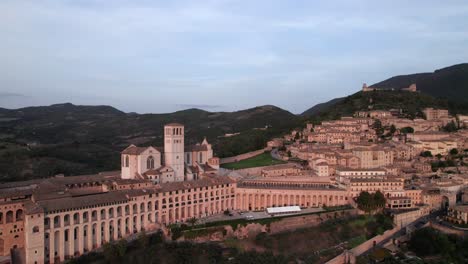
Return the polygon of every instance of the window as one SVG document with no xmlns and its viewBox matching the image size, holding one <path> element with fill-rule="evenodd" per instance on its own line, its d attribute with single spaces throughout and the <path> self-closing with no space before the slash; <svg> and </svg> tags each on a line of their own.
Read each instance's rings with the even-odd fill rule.
<svg viewBox="0 0 468 264">
<path fill-rule="evenodd" d="M 34 226 L 33 229 L 33 233 L 38 233 L 39 231 L 39 227 L 38 226 Z"/>
<path fill-rule="evenodd" d="M 8 211 L 6 214 L 6 223 L 12 223 L 13 221 L 13 211 Z"/>
<path fill-rule="evenodd" d="M 154 169 L 154 158 L 151 156 L 150 155 L 147 159 L 147 169 Z"/>
<path fill-rule="evenodd" d="M 129 157 L 127 156 L 125 156 L 125 167 L 129 167 Z"/>
</svg>

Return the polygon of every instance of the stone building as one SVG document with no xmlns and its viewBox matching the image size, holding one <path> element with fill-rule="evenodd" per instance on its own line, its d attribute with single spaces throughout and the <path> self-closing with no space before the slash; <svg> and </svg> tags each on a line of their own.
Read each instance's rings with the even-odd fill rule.
<svg viewBox="0 0 468 264">
<path fill-rule="evenodd" d="M 449 114 L 447 109 L 439 109 L 429 108 L 425 108 L 424 110 L 423 108 L 423 113 L 427 121 L 428 120 L 435 120 L 449 117 Z"/>
<path fill-rule="evenodd" d="M 376 168 L 383 167 L 388 165 L 392 165 L 394 160 L 394 153 L 392 150 L 379 146 L 374 147 L 364 147 L 356 148 L 352 149 L 353 155 L 360 159 L 360 168 Z"/>
<path fill-rule="evenodd" d="M 261 175 L 264 177 L 271 177 L 290 176 L 296 176 L 301 174 L 301 170 L 297 165 L 293 164 L 278 164 L 280 165 L 275 165 L 266 167 L 261 170 Z"/>
<path fill-rule="evenodd" d="M 209 169 L 206 165 L 216 170 L 219 166 L 219 161 L 217 165 L 215 159 L 214 161 L 212 146 L 207 142 L 206 138 L 199 144 L 188 146 L 185 150 L 184 139 L 184 126 L 177 123 L 171 123 L 164 126 L 164 150 L 152 146 L 146 147 L 139 147 L 131 145 L 121 152 L 121 170 L 123 179 L 150 179 L 157 183 L 193 180 L 198 178 L 199 171 Z"/>
<path fill-rule="evenodd" d="M 223 212 L 225 209 L 235 209 L 235 183 L 228 178 L 205 176 L 198 180 L 183 182 L 155 183 L 147 179 L 122 179 L 120 171 L 104 174 L 68 177 L 58 177 L 35 181 L 20 182 L 0 185 L 0 192 L 3 196 L 0 215 L 1 230 L 0 239 L 2 254 L 8 256 L 10 249 L 21 248 L 25 251 L 26 263 L 51 263 L 64 260 L 98 248 L 104 243 L 122 238 L 145 229 L 149 230 L 154 229 L 161 225 L 184 221 L 191 217 L 202 217 Z"/>
<path fill-rule="evenodd" d="M 236 193 L 236 207 L 241 210 L 264 210 L 268 207 L 289 206 L 295 205 L 303 207 L 335 206 L 348 204 L 348 193 L 344 190 L 332 186 L 329 177 L 284 177 L 282 178 L 267 178 L 248 180 L 243 181 L 237 184 Z"/>
<path fill-rule="evenodd" d="M 458 224 L 468 224 L 468 205 L 460 205 L 456 206 L 448 208 L 446 219 L 451 222 Z"/>
</svg>

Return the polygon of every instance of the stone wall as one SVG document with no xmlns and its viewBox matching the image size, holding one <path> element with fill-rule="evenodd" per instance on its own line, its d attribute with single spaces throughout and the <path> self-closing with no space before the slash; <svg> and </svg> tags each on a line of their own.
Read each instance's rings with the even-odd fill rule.
<svg viewBox="0 0 468 264">
<path fill-rule="evenodd" d="M 265 149 L 262 149 L 246 153 L 241 154 L 236 156 L 224 158 L 220 159 L 220 164 L 222 164 L 236 162 L 250 158 L 261 154 L 268 150 L 268 148 L 263 148 Z"/>
<path fill-rule="evenodd" d="M 374 245 L 374 243 L 377 244 L 386 239 L 390 237 L 400 230 L 399 226 L 394 228 L 386 231 L 381 235 L 376 236 L 370 239 L 356 247 L 350 250 L 350 251 L 353 255 L 358 256 L 372 248 Z"/>
<path fill-rule="evenodd" d="M 324 221 L 336 218 L 348 217 L 357 215 L 359 210 L 353 209 L 346 210 L 333 212 L 325 212 L 318 214 L 305 215 L 282 218 L 277 221 L 274 221 L 269 224 L 262 224 L 253 222 L 246 225 L 239 225 L 235 228 L 229 225 L 226 225 L 222 227 L 212 227 L 206 228 L 204 232 L 200 232 L 201 235 L 196 237 L 184 238 L 184 240 L 190 240 L 196 242 L 221 241 L 229 237 L 234 237 L 238 239 L 245 239 L 250 237 L 254 237 L 260 233 L 265 232 L 272 234 L 296 230 L 297 229 L 316 226 Z"/>
<path fill-rule="evenodd" d="M 325 263 L 327 264 L 352 264 L 356 263 L 356 257 L 350 252 L 346 250 L 341 254 L 329 261 Z"/>
<path fill-rule="evenodd" d="M 255 176 L 259 176 L 261 175 L 261 171 L 266 168 L 271 166 L 263 166 L 259 167 L 255 167 L 242 169 L 236 170 L 236 172 L 244 176 L 250 176 L 254 175 Z"/>
<path fill-rule="evenodd" d="M 451 234 L 463 237 L 468 235 L 468 230 L 466 231 L 459 229 L 450 228 L 433 222 L 432 221 L 427 225 L 446 234 Z"/>
<path fill-rule="evenodd" d="M 327 264 L 343 264 L 348 263 L 352 264 L 356 263 L 356 257 L 373 248 L 375 243 L 377 244 L 386 239 L 390 237 L 400 230 L 399 226 L 394 228 L 386 231 L 381 235 L 376 236 L 372 238 L 352 249 L 344 252 L 326 263 Z"/>
<path fill-rule="evenodd" d="M 270 223 L 270 234 L 278 233 L 295 230 L 297 229 L 310 227 L 318 225 L 324 221 L 336 218 L 348 217 L 358 215 L 358 209 L 351 209 L 344 211 L 329 212 L 325 212 L 318 214 L 314 214 L 301 216 L 284 218 L 279 221 Z"/>
</svg>

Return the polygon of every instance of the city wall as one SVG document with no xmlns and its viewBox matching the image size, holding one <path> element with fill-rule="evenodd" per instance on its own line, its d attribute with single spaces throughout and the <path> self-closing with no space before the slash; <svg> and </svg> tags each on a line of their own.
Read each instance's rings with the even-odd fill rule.
<svg viewBox="0 0 468 264">
<path fill-rule="evenodd" d="M 329 261 L 325 264 L 342 264 L 349 263 L 353 264 L 356 263 L 356 257 L 373 248 L 375 243 L 377 244 L 397 233 L 401 229 L 398 227 L 386 231 L 381 235 L 376 236 L 370 239 L 356 247 L 348 251 L 343 252 L 343 253 Z"/>
<path fill-rule="evenodd" d="M 224 158 L 220 159 L 220 164 L 222 164 L 236 162 L 250 158 L 261 154 L 268 150 L 268 148 L 263 148 L 265 149 L 262 149 L 246 153 L 241 154 L 236 156 Z"/>
<path fill-rule="evenodd" d="M 428 225 L 428 226 L 440 231 L 443 233 L 451 235 L 450 234 L 456 235 L 462 237 L 466 236 L 468 232 L 463 230 L 451 228 L 447 227 L 431 221 Z"/>
</svg>

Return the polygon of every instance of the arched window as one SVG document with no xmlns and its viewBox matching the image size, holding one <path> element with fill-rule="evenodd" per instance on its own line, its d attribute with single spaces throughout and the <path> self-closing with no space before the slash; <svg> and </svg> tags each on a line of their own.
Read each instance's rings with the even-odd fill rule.
<svg viewBox="0 0 468 264">
<path fill-rule="evenodd" d="M 8 211 L 6 214 L 6 223 L 12 223 L 13 221 L 13 211 Z"/>
<path fill-rule="evenodd" d="M 127 156 L 125 156 L 125 167 L 129 167 L 129 157 Z"/>
<path fill-rule="evenodd" d="M 20 209 L 16 211 L 16 221 L 20 221 L 23 220 L 23 211 L 24 210 Z"/>
<path fill-rule="evenodd" d="M 154 158 L 151 156 L 150 155 L 147 159 L 147 169 L 154 169 Z"/>
</svg>

